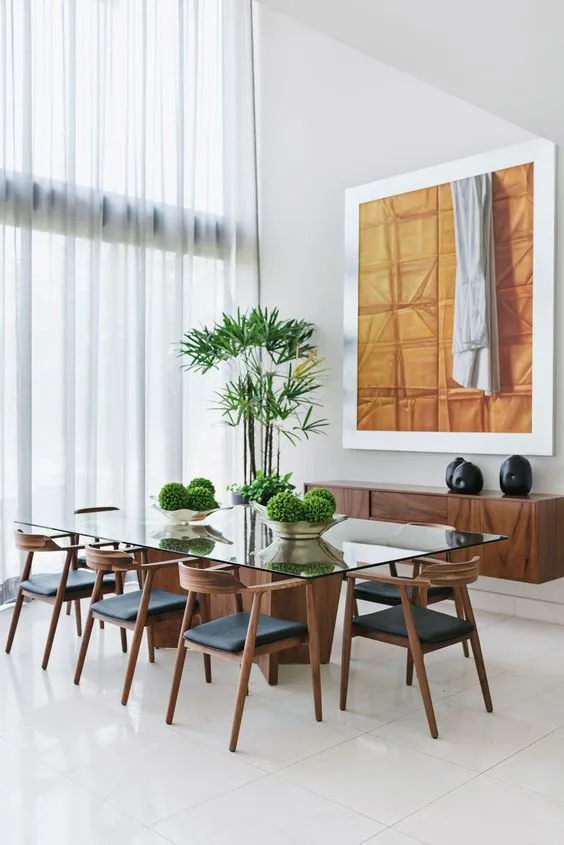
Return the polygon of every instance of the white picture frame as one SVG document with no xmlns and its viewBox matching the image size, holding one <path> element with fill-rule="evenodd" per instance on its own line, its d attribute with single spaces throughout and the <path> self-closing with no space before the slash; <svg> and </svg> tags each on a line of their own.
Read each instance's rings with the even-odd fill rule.
<svg viewBox="0 0 564 845">
<path fill-rule="evenodd" d="M 543 138 L 529 142 L 465 158 L 348 189 L 345 198 L 344 360 L 343 367 L 343 447 L 349 449 L 487 454 L 554 455 L 554 369 L 556 174 L 556 146 Z M 533 364 L 532 429 L 531 433 L 498 433 L 358 430 L 357 425 L 358 298 L 359 252 L 359 206 L 364 203 L 530 162 L 534 163 L 533 274 Z"/>
</svg>

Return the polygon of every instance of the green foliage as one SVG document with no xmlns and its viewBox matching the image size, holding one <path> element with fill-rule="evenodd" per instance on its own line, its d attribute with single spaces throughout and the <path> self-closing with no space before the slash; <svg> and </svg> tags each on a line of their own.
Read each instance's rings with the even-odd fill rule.
<svg viewBox="0 0 564 845">
<path fill-rule="evenodd" d="M 258 470 L 255 478 L 250 484 L 242 485 L 240 489 L 241 495 L 245 496 L 250 501 L 262 502 L 264 497 L 268 495 L 273 496 L 280 492 L 291 492 L 296 488 L 290 481 L 292 473 L 288 473 L 281 478 L 276 472 L 270 475 L 266 475 L 262 470 Z"/>
<path fill-rule="evenodd" d="M 313 488 L 307 492 L 304 496 L 304 502 L 314 496 L 321 497 L 330 502 L 334 513 L 336 509 L 336 501 L 335 497 L 332 492 L 324 488 Z"/>
<path fill-rule="evenodd" d="M 195 477 L 187 486 L 188 490 L 194 487 L 203 487 L 209 489 L 214 496 L 215 494 L 215 486 L 210 480 L 203 477 Z"/>
<path fill-rule="evenodd" d="M 180 539 L 169 538 L 165 538 L 159 541 L 159 548 L 183 554 L 199 555 L 204 556 L 211 554 L 215 546 L 215 542 L 206 538 Z"/>
<path fill-rule="evenodd" d="M 176 482 L 172 482 L 164 485 L 160 491 L 158 497 L 159 506 L 164 509 L 172 511 L 191 507 L 188 503 L 188 496 L 187 491 L 183 484 Z"/>
<path fill-rule="evenodd" d="M 268 518 L 274 521 L 283 522 L 296 522 L 304 519 L 304 508 L 302 500 L 292 493 L 286 492 L 280 492 L 271 498 L 267 505 L 266 509 Z"/>
<path fill-rule="evenodd" d="M 196 328 L 186 332 L 180 346 L 180 353 L 188 359 L 186 369 L 202 373 L 221 368 L 226 374 L 226 384 L 216 395 L 216 407 L 227 426 L 242 426 L 244 449 L 244 483 L 253 482 L 261 466 L 266 475 L 278 474 L 281 437 L 293 444 L 323 430 L 328 421 L 314 416 L 314 408 L 320 405 L 317 396 L 322 386 L 326 371 L 313 343 L 314 325 L 306 320 L 281 319 L 277 308 L 271 310 L 255 307 L 246 312 L 237 311 L 236 315 L 223 314 L 221 319 L 210 328 Z M 262 439 L 257 428 L 262 429 Z"/>
<path fill-rule="evenodd" d="M 329 521 L 333 518 L 334 510 L 332 503 L 323 496 L 316 495 L 307 497 L 305 495 L 303 501 L 303 506 L 306 520 L 313 522 L 325 522 Z"/>
<path fill-rule="evenodd" d="M 206 487 L 192 486 L 186 489 L 187 495 L 187 508 L 197 511 L 203 511 L 212 510 L 218 506 L 213 493 Z"/>
</svg>

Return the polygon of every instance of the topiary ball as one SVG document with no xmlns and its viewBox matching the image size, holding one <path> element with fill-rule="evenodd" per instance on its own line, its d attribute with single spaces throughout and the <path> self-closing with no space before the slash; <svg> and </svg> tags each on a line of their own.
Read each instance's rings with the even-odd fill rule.
<svg viewBox="0 0 564 845">
<path fill-rule="evenodd" d="M 187 503 L 188 498 L 186 489 L 183 484 L 176 482 L 172 482 L 164 485 L 158 495 L 158 502 L 160 507 L 165 510 L 177 510 L 190 507 Z"/>
<path fill-rule="evenodd" d="M 305 519 L 304 506 L 302 500 L 292 493 L 286 492 L 280 492 L 272 497 L 268 502 L 266 511 L 269 519 L 279 522 L 296 522 Z"/>
<path fill-rule="evenodd" d="M 313 488 L 307 492 L 304 496 L 304 502 L 311 497 L 318 497 L 322 498 L 331 503 L 334 513 L 336 509 L 336 501 L 335 497 L 333 493 L 325 488 Z"/>
<path fill-rule="evenodd" d="M 215 546 L 215 542 L 206 538 L 197 538 L 189 542 L 189 550 L 191 554 L 199 556 L 205 556 L 210 554 L 213 550 Z"/>
<path fill-rule="evenodd" d="M 187 487 L 188 490 L 195 487 L 201 487 L 209 489 L 213 496 L 215 493 L 215 488 L 213 484 L 210 480 L 203 477 L 196 477 L 191 481 Z"/>
<path fill-rule="evenodd" d="M 206 511 L 215 509 L 217 506 L 213 493 L 206 487 L 202 487 L 194 486 L 187 489 L 187 494 L 188 508 L 197 511 Z"/>
<path fill-rule="evenodd" d="M 306 520 L 313 522 L 327 522 L 332 520 L 334 512 L 333 504 L 325 497 L 318 495 L 314 495 L 309 497 L 304 497 L 303 506 Z"/>
</svg>

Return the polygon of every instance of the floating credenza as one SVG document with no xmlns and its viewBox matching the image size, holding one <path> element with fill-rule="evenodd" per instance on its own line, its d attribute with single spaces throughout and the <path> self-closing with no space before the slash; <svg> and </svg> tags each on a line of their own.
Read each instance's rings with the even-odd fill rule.
<svg viewBox="0 0 564 845">
<path fill-rule="evenodd" d="M 564 577 L 564 496 L 549 494 L 533 494 L 527 497 L 507 497 L 496 491 L 484 491 L 479 495 L 468 495 L 453 493 L 437 487 L 383 485 L 367 482 L 337 481 L 306 482 L 305 490 L 318 486 L 324 486 L 333 492 L 337 501 L 337 511 L 358 518 L 368 518 L 401 522 L 426 522 L 453 525 L 455 529 L 507 535 L 509 540 L 484 546 L 478 550 L 482 559 L 481 575 L 537 584 Z"/>
</svg>

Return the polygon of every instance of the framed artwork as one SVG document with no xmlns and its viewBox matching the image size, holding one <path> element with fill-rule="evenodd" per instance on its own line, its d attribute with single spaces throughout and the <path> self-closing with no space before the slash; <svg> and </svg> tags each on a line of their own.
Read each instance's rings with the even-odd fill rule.
<svg viewBox="0 0 564 845">
<path fill-rule="evenodd" d="M 552 143 L 541 139 L 352 188 L 346 192 L 346 268 L 344 310 L 344 448 L 398 450 L 459 453 L 553 455 L 554 400 L 555 218 L 556 151 Z"/>
</svg>

